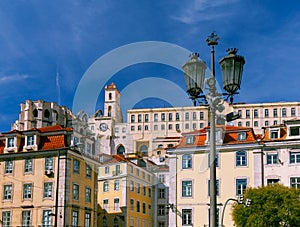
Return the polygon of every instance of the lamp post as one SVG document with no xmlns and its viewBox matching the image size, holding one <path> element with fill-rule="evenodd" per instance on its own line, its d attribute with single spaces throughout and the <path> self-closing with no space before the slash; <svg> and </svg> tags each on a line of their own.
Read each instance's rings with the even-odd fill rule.
<svg viewBox="0 0 300 227">
<path fill-rule="evenodd" d="M 240 88 L 243 68 L 245 61 L 243 57 L 236 55 L 238 49 L 232 48 L 227 50 L 228 54 L 219 61 L 221 67 L 223 86 L 226 93 L 221 93 L 217 92 L 215 74 L 215 58 L 214 54 L 215 52 L 214 48 L 218 43 L 219 37 L 213 32 L 206 40 L 208 46 L 211 46 L 211 72 L 209 78 L 205 79 L 206 64 L 198 59 L 199 54 L 190 54 L 190 60 L 182 66 L 185 79 L 187 92 L 196 107 L 196 102 L 199 98 L 203 98 L 208 101 L 210 117 L 210 213 L 209 217 L 210 221 L 210 227 L 217 227 L 217 209 L 216 186 L 216 142 L 215 129 L 216 111 L 222 112 L 224 110 L 223 101 L 223 96 L 227 96 L 227 99 L 230 98 L 230 102 L 233 103 L 233 97 Z M 204 90 L 206 84 L 208 87 L 208 94 L 204 95 Z"/>
</svg>

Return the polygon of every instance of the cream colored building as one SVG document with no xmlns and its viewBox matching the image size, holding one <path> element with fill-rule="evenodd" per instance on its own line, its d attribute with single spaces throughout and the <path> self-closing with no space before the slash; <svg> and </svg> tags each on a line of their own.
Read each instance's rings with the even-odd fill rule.
<svg viewBox="0 0 300 227">
<path fill-rule="evenodd" d="M 169 205 L 169 226 L 209 226 L 209 203 L 210 199 L 209 190 L 209 182 L 210 176 L 209 165 L 210 161 L 209 152 L 209 127 L 188 133 L 184 133 L 182 139 L 177 147 L 169 150 L 170 180 Z M 257 167 L 255 163 L 260 163 L 260 146 L 256 139 L 252 128 L 231 126 L 217 126 L 216 130 L 217 154 L 217 190 L 218 220 L 220 225 L 224 205 L 229 198 L 235 199 L 242 194 L 247 187 L 257 187 L 262 183 L 254 179 L 260 179 L 262 172 L 261 168 Z M 224 226 L 234 226 L 231 217 L 230 202 L 224 212 Z"/>
</svg>

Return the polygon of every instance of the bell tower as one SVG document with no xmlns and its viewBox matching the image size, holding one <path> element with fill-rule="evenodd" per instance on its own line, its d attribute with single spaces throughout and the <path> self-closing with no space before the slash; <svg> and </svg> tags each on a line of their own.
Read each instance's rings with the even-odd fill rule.
<svg viewBox="0 0 300 227">
<path fill-rule="evenodd" d="M 119 91 L 114 83 L 111 83 L 111 84 L 105 87 L 105 91 L 104 110 L 104 116 L 107 117 L 111 117 L 113 120 L 114 118 L 115 123 L 121 123 L 123 122 L 123 118 L 120 105 L 120 97 L 121 95 Z"/>
</svg>

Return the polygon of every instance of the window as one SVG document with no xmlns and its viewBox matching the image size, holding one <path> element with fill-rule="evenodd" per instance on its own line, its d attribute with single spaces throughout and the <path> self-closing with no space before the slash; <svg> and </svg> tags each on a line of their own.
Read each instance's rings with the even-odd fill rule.
<svg viewBox="0 0 300 227">
<path fill-rule="evenodd" d="M 151 198 L 152 192 L 151 193 L 151 188 L 149 186 L 148 191 L 148 197 Z"/>
<path fill-rule="evenodd" d="M 79 219 L 78 215 L 79 217 L 79 212 L 77 210 L 73 210 L 72 213 L 72 226 L 77 227 L 78 225 Z"/>
<path fill-rule="evenodd" d="M 45 159 L 45 170 L 53 170 L 53 157 L 48 157 L 46 158 Z"/>
<path fill-rule="evenodd" d="M 277 109 L 273 109 L 273 117 L 278 117 L 278 113 Z"/>
<path fill-rule="evenodd" d="M 149 130 L 149 126 L 147 125 L 145 125 L 144 129 L 145 127 L 145 131 L 148 131 Z"/>
<path fill-rule="evenodd" d="M 163 123 L 161 126 L 161 130 L 165 130 L 165 125 Z"/>
<path fill-rule="evenodd" d="M 300 127 L 298 126 L 293 126 L 295 127 L 290 127 L 290 131 L 288 132 L 290 132 L 290 136 L 299 136 L 300 134 L 300 129 L 299 131 Z"/>
<path fill-rule="evenodd" d="M 8 142 L 7 146 L 8 148 L 13 147 L 15 147 L 14 142 L 14 137 L 10 137 L 12 138 L 8 138 L 7 141 Z"/>
<path fill-rule="evenodd" d="M 195 136 L 190 135 L 186 136 L 186 144 L 194 144 L 194 137 Z"/>
<path fill-rule="evenodd" d="M 269 121 L 265 121 L 265 126 L 268 127 L 269 125 Z"/>
<path fill-rule="evenodd" d="M 203 120 L 204 118 L 204 112 L 200 112 L 200 120 Z"/>
<path fill-rule="evenodd" d="M 247 179 L 236 179 L 236 193 L 237 197 L 239 195 L 243 195 L 245 190 L 246 190 L 247 184 Z"/>
<path fill-rule="evenodd" d="M 33 172 L 33 160 L 31 159 L 25 159 L 24 164 L 24 171 L 25 173 L 32 172 Z"/>
<path fill-rule="evenodd" d="M 106 166 L 105 169 L 105 174 L 109 174 L 109 166 Z"/>
<path fill-rule="evenodd" d="M 169 121 L 172 121 L 173 115 L 172 113 L 169 113 L 168 116 Z"/>
<path fill-rule="evenodd" d="M 246 118 L 250 118 L 250 110 L 246 110 Z"/>
<path fill-rule="evenodd" d="M 266 156 L 266 160 L 268 165 L 277 164 L 278 164 L 278 154 L 276 153 L 267 153 Z"/>
<path fill-rule="evenodd" d="M 8 160 L 6 161 L 5 162 L 5 169 L 4 173 L 7 174 L 12 174 L 13 172 L 13 161 L 12 160 Z"/>
<path fill-rule="evenodd" d="M 136 169 L 136 175 L 139 176 L 139 169 Z"/>
<path fill-rule="evenodd" d="M 193 120 L 196 120 L 197 119 L 196 114 L 196 112 L 193 112 L 192 115 Z"/>
<path fill-rule="evenodd" d="M 199 125 L 200 129 L 204 127 L 204 123 L 200 123 L 200 127 Z"/>
<path fill-rule="evenodd" d="M 242 126 L 242 122 L 239 121 L 238 124 L 238 126 L 242 127 L 240 126 Z"/>
<path fill-rule="evenodd" d="M 79 175 L 80 171 L 80 164 L 79 160 L 75 159 L 73 161 L 73 171 L 74 173 L 78 173 Z"/>
<path fill-rule="evenodd" d="M 197 126 L 196 122 L 195 124 L 194 122 L 192 125 L 193 130 L 196 130 Z"/>
<path fill-rule="evenodd" d="M 116 175 L 119 175 L 121 173 L 120 169 L 120 165 L 116 165 L 115 168 Z"/>
<path fill-rule="evenodd" d="M 176 131 L 179 131 L 180 129 L 180 125 L 178 124 L 175 125 Z"/>
<path fill-rule="evenodd" d="M 300 189 L 300 177 L 291 177 L 290 180 L 290 186 L 294 188 Z"/>
<path fill-rule="evenodd" d="M 258 118 L 258 110 L 256 109 L 254 109 L 253 115 L 254 113 L 254 118 Z"/>
<path fill-rule="evenodd" d="M 290 162 L 291 164 L 300 163 L 300 152 L 290 152 Z"/>
<path fill-rule="evenodd" d="M 192 168 L 192 155 L 188 154 L 186 154 L 182 156 L 182 168 L 184 169 L 188 169 Z"/>
<path fill-rule="evenodd" d="M 158 198 L 160 199 L 164 199 L 165 197 L 165 189 L 163 188 L 159 188 L 158 191 Z"/>
<path fill-rule="evenodd" d="M 182 197 L 191 197 L 192 195 L 192 181 L 182 181 Z"/>
<path fill-rule="evenodd" d="M 138 131 L 141 131 L 141 125 L 138 125 Z"/>
<path fill-rule="evenodd" d="M 92 174 L 92 169 L 90 165 L 86 164 L 86 176 L 87 178 L 91 178 Z"/>
<path fill-rule="evenodd" d="M 87 213 L 86 211 L 85 216 L 84 227 L 90 227 L 91 225 L 91 213 Z"/>
<path fill-rule="evenodd" d="M 216 179 L 216 195 L 219 196 L 219 191 L 220 193 L 219 187 L 220 189 L 219 179 Z M 208 196 L 210 196 L 210 180 L 208 180 Z"/>
<path fill-rule="evenodd" d="M 140 114 L 138 114 L 138 121 L 139 123 L 142 122 L 142 115 Z"/>
<path fill-rule="evenodd" d="M 286 117 L 287 114 L 286 109 L 287 108 L 282 108 L 282 117 Z"/>
<path fill-rule="evenodd" d="M 146 205 L 143 201 L 142 208 L 142 213 L 145 214 L 146 214 Z"/>
<path fill-rule="evenodd" d="M 236 154 L 236 166 L 246 166 L 247 164 L 247 153 L 244 151 L 237 151 Z"/>
<path fill-rule="evenodd" d="M 189 123 L 186 123 L 185 125 L 185 129 L 189 129 Z"/>
<path fill-rule="evenodd" d="M 157 122 L 158 120 L 158 114 L 156 112 L 154 115 L 154 122 Z"/>
<path fill-rule="evenodd" d="M 246 127 L 250 127 L 250 122 L 248 121 L 246 121 Z"/>
<path fill-rule="evenodd" d="M 108 213 L 109 209 L 109 203 L 108 199 L 104 199 L 103 202 L 103 209 L 105 209 Z"/>
<path fill-rule="evenodd" d="M 278 123 L 277 119 L 276 121 L 275 119 L 273 122 L 273 125 L 277 125 Z"/>
<path fill-rule="evenodd" d="M 42 222 L 42 226 L 45 227 L 52 227 L 52 216 L 51 218 L 52 211 L 50 210 L 43 210 Z"/>
<path fill-rule="evenodd" d="M 258 121 L 254 121 L 254 127 L 258 127 Z"/>
<path fill-rule="evenodd" d="M 3 198 L 5 200 L 11 200 L 12 198 L 12 184 L 8 184 L 10 185 L 4 185 Z"/>
<path fill-rule="evenodd" d="M 134 182 L 132 181 L 130 181 L 130 191 L 134 191 Z"/>
<path fill-rule="evenodd" d="M 165 175 L 163 174 L 159 174 L 159 183 L 164 183 L 165 181 Z"/>
<path fill-rule="evenodd" d="M 90 187 L 86 187 L 85 190 L 85 200 L 87 203 L 91 203 L 91 197 L 92 191 Z"/>
<path fill-rule="evenodd" d="M 137 200 L 136 205 L 137 212 L 140 212 L 140 201 L 138 201 Z"/>
<path fill-rule="evenodd" d="M 238 114 L 240 117 L 241 119 L 242 117 L 242 110 L 238 110 Z"/>
<path fill-rule="evenodd" d="M 119 191 L 120 189 L 120 181 L 119 180 L 115 180 L 114 183 L 114 189 L 115 191 Z"/>
<path fill-rule="evenodd" d="M 135 127 L 133 126 L 131 126 L 131 131 L 134 131 L 135 129 Z"/>
<path fill-rule="evenodd" d="M 157 131 L 158 129 L 158 125 L 154 125 L 154 131 Z"/>
<path fill-rule="evenodd" d="M 176 113 L 176 121 L 180 121 L 180 117 L 179 113 Z"/>
<path fill-rule="evenodd" d="M 185 120 L 189 120 L 189 113 L 187 111 L 185 114 Z"/>
<path fill-rule="evenodd" d="M 119 211 L 120 205 L 120 203 L 119 198 L 114 198 L 114 209 L 115 211 Z"/>
<path fill-rule="evenodd" d="M 87 153 L 91 153 L 91 144 L 90 143 L 86 143 L 86 151 Z"/>
<path fill-rule="evenodd" d="M 151 205 L 149 203 L 148 205 L 148 215 L 152 215 L 151 209 Z M 150 224 L 149 226 L 151 226 Z"/>
<path fill-rule="evenodd" d="M 25 183 L 23 186 L 23 199 L 32 199 L 32 183 Z"/>
<path fill-rule="evenodd" d="M 130 199 L 130 210 L 133 211 L 134 211 L 134 200 L 132 199 Z"/>
<path fill-rule="evenodd" d="M 34 145 L 34 135 L 30 135 L 28 136 L 27 137 L 27 144 L 25 145 L 29 146 Z"/>
<path fill-rule="evenodd" d="M 146 186 L 143 186 L 142 188 L 142 192 L 143 196 L 146 196 Z"/>
<path fill-rule="evenodd" d="M 140 194 L 140 183 L 137 183 L 137 187 L 136 185 L 137 189 L 137 193 Z"/>
<path fill-rule="evenodd" d="M 73 191 L 72 189 L 73 196 L 73 200 L 79 200 L 79 185 L 77 184 L 73 184 Z"/>
<path fill-rule="evenodd" d="M 246 140 L 246 132 L 239 132 L 238 135 L 238 141 L 241 141 Z"/>
<path fill-rule="evenodd" d="M 182 209 L 182 225 L 192 225 L 192 209 Z"/>
<path fill-rule="evenodd" d="M 119 220 L 116 216 L 113 220 L 113 227 L 119 227 L 120 226 L 119 221 Z"/>
<path fill-rule="evenodd" d="M 22 211 L 22 227 L 31 227 L 31 211 L 29 210 L 26 210 Z"/>
<path fill-rule="evenodd" d="M 159 223 L 158 221 L 158 227 L 165 227 L 165 222 L 160 221 Z"/>
<path fill-rule="evenodd" d="M 291 115 L 292 117 L 296 116 L 296 113 L 295 108 L 291 108 Z"/>
<path fill-rule="evenodd" d="M 11 227 L 11 212 L 9 211 L 3 211 L 2 214 L 2 220 L 1 218 L 2 222 L 2 227 Z"/>
<path fill-rule="evenodd" d="M 277 178 L 275 179 L 267 179 L 267 185 L 273 185 L 279 183 L 279 179 Z"/>
<path fill-rule="evenodd" d="M 271 130 L 270 133 L 270 138 L 273 139 L 277 139 L 279 134 L 279 130 Z"/>
<path fill-rule="evenodd" d="M 52 198 L 53 194 L 53 182 L 45 182 L 44 184 L 44 188 L 43 197 L 46 198 Z"/>
<path fill-rule="evenodd" d="M 165 113 L 162 113 L 161 116 L 161 121 L 165 121 Z"/>
<path fill-rule="evenodd" d="M 103 216 L 102 222 L 102 226 L 104 227 L 108 227 L 108 222 L 106 216 Z"/>
<path fill-rule="evenodd" d="M 172 130 L 173 125 L 171 124 L 169 124 L 168 127 L 169 130 Z"/>
<path fill-rule="evenodd" d="M 149 114 L 145 114 L 144 116 L 144 120 L 145 122 L 149 122 Z"/>
<path fill-rule="evenodd" d="M 131 123 L 134 123 L 135 121 L 135 115 L 131 115 Z"/>
<path fill-rule="evenodd" d="M 219 167 L 219 153 L 217 153 L 216 156 L 215 161 L 216 167 Z M 208 166 L 209 168 L 211 163 L 210 158 L 210 153 L 208 153 Z"/>
<path fill-rule="evenodd" d="M 104 181 L 103 184 L 103 192 L 108 192 L 109 190 L 109 182 L 108 181 Z"/>
<path fill-rule="evenodd" d="M 269 117 L 269 110 L 267 109 L 265 109 L 265 117 Z"/>
<path fill-rule="evenodd" d="M 164 216 L 165 214 L 165 205 L 158 205 L 158 216 Z"/>
</svg>

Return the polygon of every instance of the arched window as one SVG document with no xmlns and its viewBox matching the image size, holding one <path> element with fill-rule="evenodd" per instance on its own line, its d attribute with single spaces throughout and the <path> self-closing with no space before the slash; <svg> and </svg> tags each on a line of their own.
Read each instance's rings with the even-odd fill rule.
<svg viewBox="0 0 300 227">
<path fill-rule="evenodd" d="M 119 155 L 123 155 L 125 153 L 125 149 L 123 145 L 120 145 L 117 149 L 117 154 Z"/>
<path fill-rule="evenodd" d="M 140 148 L 140 152 L 142 152 L 142 155 L 148 155 L 148 147 L 146 145 L 142 145 Z"/>
<path fill-rule="evenodd" d="M 182 156 L 182 167 L 183 169 L 187 169 L 192 168 L 192 155 L 188 154 L 186 154 Z"/>
<path fill-rule="evenodd" d="M 114 227 L 119 227 L 119 220 L 116 216 L 113 220 L 113 223 Z"/>
<path fill-rule="evenodd" d="M 110 105 L 108 108 L 108 116 L 111 117 L 112 107 Z"/>
<path fill-rule="evenodd" d="M 102 226 L 105 227 L 109 226 L 108 225 L 108 222 L 106 216 L 103 216 L 102 222 Z"/>
<path fill-rule="evenodd" d="M 33 117 L 35 117 L 35 119 L 38 115 L 38 113 L 37 109 L 34 109 L 33 112 Z"/>
</svg>

